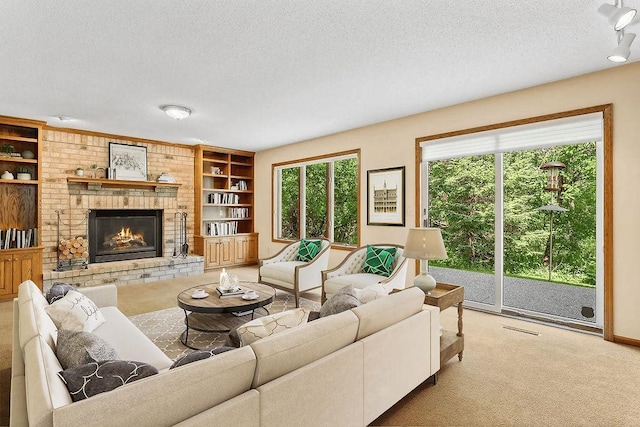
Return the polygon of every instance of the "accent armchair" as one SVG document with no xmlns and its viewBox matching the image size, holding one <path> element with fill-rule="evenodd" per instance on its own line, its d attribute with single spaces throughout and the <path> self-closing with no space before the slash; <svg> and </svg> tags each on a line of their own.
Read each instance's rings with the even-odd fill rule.
<svg viewBox="0 0 640 427">
<path fill-rule="evenodd" d="M 360 290 L 375 284 L 381 284 L 388 293 L 393 289 L 404 289 L 406 285 L 406 274 L 408 266 L 407 259 L 403 257 L 403 246 L 392 244 L 372 244 L 369 246 L 374 246 L 383 248 L 392 247 L 398 248 L 397 249 L 393 264 L 394 268 L 389 277 L 377 274 L 365 273 L 361 271 L 366 259 L 367 250 L 367 246 L 360 247 L 355 249 L 336 267 L 322 272 L 322 287 L 321 302 L 323 303 L 333 294 L 345 286 L 352 285 L 355 289 Z"/>
<path fill-rule="evenodd" d="M 310 240 L 320 240 L 321 244 L 319 253 L 309 262 L 300 261 L 296 259 L 299 251 L 300 241 L 295 242 L 288 245 L 272 257 L 259 260 L 259 267 L 258 282 L 274 288 L 294 293 L 296 306 L 299 307 L 299 296 L 301 292 L 320 287 L 322 284 L 322 271 L 328 268 L 330 249 L 330 242 L 326 239 L 307 239 Z"/>
</svg>

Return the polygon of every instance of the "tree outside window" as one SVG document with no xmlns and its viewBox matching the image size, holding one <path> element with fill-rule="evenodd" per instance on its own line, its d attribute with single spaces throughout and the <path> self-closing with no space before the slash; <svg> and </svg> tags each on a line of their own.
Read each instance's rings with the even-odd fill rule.
<svg viewBox="0 0 640 427">
<path fill-rule="evenodd" d="M 358 246 L 358 211 L 359 177 L 358 152 L 354 151 L 309 162 L 302 160 L 296 164 L 274 165 L 276 180 L 274 192 L 278 201 L 277 205 L 275 234 L 278 239 L 295 240 L 301 237 L 310 238 L 327 238 L 337 244 L 349 246 Z"/>
</svg>

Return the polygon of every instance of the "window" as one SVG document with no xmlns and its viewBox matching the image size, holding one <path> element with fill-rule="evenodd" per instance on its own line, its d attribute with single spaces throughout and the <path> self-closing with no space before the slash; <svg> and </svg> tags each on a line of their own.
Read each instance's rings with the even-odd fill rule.
<svg viewBox="0 0 640 427">
<path fill-rule="evenodd" d="M 274 165 L 274 238 L 284 240 L 296 240 L 302 237 L 311 238 L 326 238 L 336 244 L 354 247 L 358 245 L 359 195 L 359 150 L 348 152 L 338 153 L 324 157 Z"/>
</svg>

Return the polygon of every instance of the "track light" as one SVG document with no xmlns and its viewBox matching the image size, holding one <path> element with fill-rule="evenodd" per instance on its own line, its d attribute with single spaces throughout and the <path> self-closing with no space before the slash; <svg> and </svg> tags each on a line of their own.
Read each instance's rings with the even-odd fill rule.
<svg viewBox="0 0 640 427">
<path fill-rule="evenodd" d="M 630 47 L 636 36 L 634 33 L 627 33 L 623 34 L 619 41 L 618 45 L 607 58 L 613 62 L 621 63 L 626 61 L 630 55 Z"/>
<path fill-rule="evenodd" d="M 613 25 L 615 31 L 619 31 L 625 27 L 633 20 L 637 13 L 637 10 L 632 8 L 622 6 L 620 1 L 619 7 L 615 5 L 608 4 L 606 3 L 601 5 L 598 10 L 600 13 L 608 18 L 610 23 Z"/>
<path fill-rule="evenodd" d="M 186 107 L 175 105 L 164 105 L 159 108 L 164 111 L 168 116 L 176 120 L 181 120 L 190 116 L 192 112 L 192 110 Z"/>
</svg>

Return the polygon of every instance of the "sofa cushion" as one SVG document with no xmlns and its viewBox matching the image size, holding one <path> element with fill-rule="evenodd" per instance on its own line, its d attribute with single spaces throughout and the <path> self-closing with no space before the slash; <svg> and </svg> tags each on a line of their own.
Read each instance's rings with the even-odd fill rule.
<svg viewBox="0 0 640 427">
<path fill-rule="evenodd" d="M 391 272 L 393 271 L 396 252 L 398 248 L 392 247 L 379 247 L 367 245 L 366 259 L 361 271 L 364 273 L 378 274 L 386 277 L 390 276 Z"/>
<path fill-rule="evenodd" d="M 97 362 L 118 359 L 118 354 L 108 342 L 93 333 L 87 332 L 75 332 L 62 329 L 58 331 L 56 351 L 57 356 L 63 369 L 67 369 L 92 362 Z"/>
<path fill-rule="evenodd" d="M 42 292 L 34 282 L 30 280 L 26 280 L 19 285 L 18 292 L 18 301 L 20 305 L 32 300 L 35 296 L 36 298 L 41 297 L 46 301 Z"/>
<path fill-rule="evenodd" d="M 50 304 L 64 297 L 68 291 L 73 290 L 77 290 L 72 285 L 65 283 L 60 283 L 58 282 L 53 284 L 51 288 L 47 291 L 46 296 L 46 301 Z"/>
<path fill-rule="evenodd" d="M 92 426 L 168 426 L 176 424 L 227 401 L 249 390 L 251 385 L 255 368 L 255 356 L 250 347 L 244 347 L 231 352 L 227 352 L 205 360 L 187 365 L 131 383 L 112 392 L 103 393 L 82 401 L 59 408 L 55 412 L 56 423 L 47 425 L 66 426 L 81 426 L 89 422 Z M 69 394 L 61 380 L 56 376 L 68 397 Z"/>
<path fill-rule="evenodd" d="M 53 426 L 53 409 L 62 407 L 71 404 L 72 400 L 63 382 L 57 374 L 62 368 L 53 350 L 44 341 L 41 337 L 37 336 L 26 344 L 24 350 L 25 376 L 25 383 L 28 400 L 27 408 L 28 412 L 29 424 L 35 426 Z"/>
<path fill-rule="evenodd" d="M 57 337 L 57 327 L 44 309 L 49 306 L 45 298 L 41 294 L 30 299 L 24 304 L 19 307 L 19 338 L 20 346 L 23 350 L 27 342 L 36 336 L 41 336 L 51 349 L 55 351 L 55 344 Z"/>
<path fill-rule="evenodd" d="M 296 260 L 305 262 L 309 262 L 313 260 L 317 255 L 320 251 L 322 241 L 316 240 L 309 240 L 301 239 L 296 258 Z"/>
<path fill-rule="evenodd" d="M 71 290 L 62 298 L 45 308 L 46 311 L 54 322 L 58 329 L 64 329 L 74 331 L 80 331 L 91 332 L 106 321 L 98 307 L 86 296 L 76 291 Z"/>
<path fill-rule="evenodd" d="M 354 342 L 358 327 L 357 317 L 350 310 L 336 315 L 320 319 L 307 324 L 301 328 L 294 328 L 253 342 L 250 346 L 255 354 L 257 363 L 253 383 L 254 388 L 306 365 L 334 352 Z"/>
<path fill-rule="evenodd" d="M 385 277 L 380 275 L 367 273 L 357 273 L 355 274 L 349 274 L 338 276 L 328 279 L 324 282 L 324 286 L 326 294 L 331 295 L 335 293 L 346 286 L 351 286 L 356 289 L 363 289 L 380 282 L 382 280 L 386 279 Z"/>
<path fill-rule="evenodd" d="M 75 402 L 86 399 L 95 395 L 113 390 L 124 385 L 149 376 L 157 374 L 158 370 L 154 367 L 148 364 L 142 362 L 118 360 L 109 360 L 111 361 L 93 362 L 78 366 L 59 372 L 58 374 L 65 384 L 73 401 Z"/>
<path fill-rule="evenodd" d="M 339 313 L 350 309 L 359 306 L 360 302 L 357 297 L 354 288 L 351 286 L 346 286 L 334 294 L 328 299 L 325 302 L 321 307 L 320 312 L 320 317 L 324 317 Z"/>
<path fill-rule="evenodd" d="M 299 326 L 303 325 L 307 322 L 310 310 L 306 308 L 298 308 L 289 310 L 255 319 L 237 328 L 237 332 L 241 346 L 246 346 L 259 339 Z"/>
<path fill-rule="evenodd" d="M 235 347 L 225 346 L 210 348 L 205 349 L 197 350 L 186 355 L 180 358 L 173 363 L 170 368 L 171 369 L 178 367 L 197 361 L 206 359 L 214 356 L 221 353 L 235 349 Z"/>
<path fill-rule="evenodd" d="M 424 292 L 416 287 L 411 287 L 398 292 L 394 293 L 385 298 L 381 298 L 351 309 L 359 319 L 358 340 L 370 335 L 401 321 L 421 311 L 424 304 Z"/>
<path fill-rule="evenodd" d="M 360 302 L 363 304 L 365 304 L 379 298 L 385 297 L 390 293 L 381 283 L 376 283 L 365 288 L 361 290 L 356 290 L 356 293 Z"/>
<path fill-rule="evenodd" d="M 115 307 L 104 307 L 100 309 L 107 321 L 92 332 L 109 342 L 119 355 L 121 359 L 130 360 L 136 360 L 147 363 L 155 367 L 161 372 L 168 370 L 173 361 L 168 357 L 147 337 L 121 312 Z"/>
</svg>

